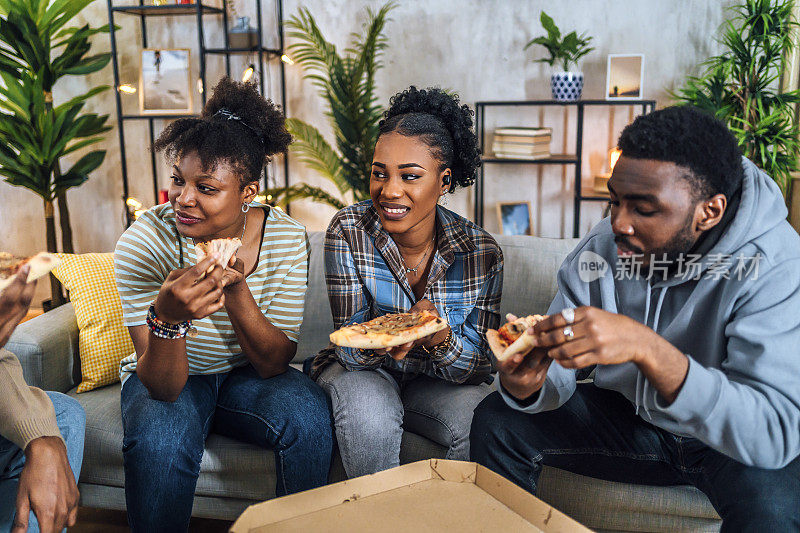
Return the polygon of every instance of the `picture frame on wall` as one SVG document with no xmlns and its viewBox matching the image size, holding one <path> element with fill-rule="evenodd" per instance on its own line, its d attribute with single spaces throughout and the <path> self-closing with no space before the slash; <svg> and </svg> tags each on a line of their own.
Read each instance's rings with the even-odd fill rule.
<svg viewBox="0 0 800 533">
<path fill-rule="evenodd" d="M 166 49 L 146 48 L 141 50 L 140 85 L 140 113 L 145 114 L 189 114 L 193 112 L 191 71 L 190 73 L 191 58 L 189 49 Z"/>
<path fill-rule="evenodd" d="M 530 202 L 499 202 L 497 205 L 497 212 L 500 229 L 500 233 L 504 235 L 533 235 L 532 222 L 532 212 Z"/>
<path fill-rule="evenodd" d="M 643 96 L 644 68 L 644 54 L 609 54 L 607 63 L 606 100 L 641 100 Z"/>
</svg>

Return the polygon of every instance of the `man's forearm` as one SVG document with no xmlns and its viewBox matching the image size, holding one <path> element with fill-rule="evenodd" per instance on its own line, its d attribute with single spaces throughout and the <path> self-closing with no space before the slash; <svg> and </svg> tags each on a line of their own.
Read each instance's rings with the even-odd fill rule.
<svg viewBox="0 0 800 533">
<path fill-rule="evenodd" d="M 689 369 L 689 358 L 665 339 L 659 336 L 652 346 L 640 360 L 636 362 L 637 366 L 666 402 L 670 404 L 675 400 L 682 387 Z"/>
<path fill-rule="evenodd" d="M 0 434 L 24 450 L 31 441 L 40 437 L 51 436 L 61 438 L 52 404 L 44 392 L 36 388 L 28 386 L 24 380 L 21 367 L 16 357 L 11 352 L 0 348 L 0 389 L 3 393 L 3 399 L 0 403 Z"/>
</svg>

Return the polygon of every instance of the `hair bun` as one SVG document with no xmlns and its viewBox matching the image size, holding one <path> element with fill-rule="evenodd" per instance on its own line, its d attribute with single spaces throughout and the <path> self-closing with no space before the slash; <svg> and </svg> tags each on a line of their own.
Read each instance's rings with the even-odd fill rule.
<svg viewBox="0 0 800 533">
<path fill-rule="evenodd" d="M 286 150 L 292 139 L 285 126 L 285 118 L 278 106 L 270 100 L 265 98 L 259 93 L 255 82 L 237 82 L 226 76 L 214 87 L 211 97 L 204 107 L 201 115 L 203 119 L 211 120 L 221 112 L 232 115 L 258 138 L 265 151 L 265 156 L 269 156 Z"/>
<path fill-rule="evenodd" d="M 380 134 L 396 131 L 405 135 L 423 137 L 432 148 L 437 149 L 445 165 L 450 167 L 453 177 L 450 187 L 451 193 L 458 186 L 467 187 L 474 183 L 481 160 L 477 137 L 473 129 L 473 111 L 465 104 L 461 105 L 457 94 L 450 94 L 439 88 L 418 89 L 413 85 L 406 90 L 398 93 L 390 99 L 390 105 L 379 125 Z M 421 117 L 414 117 L 415 114 L 430 115 L 446 131 L 449 137 L 438 135 L 436 125 Z"/>
</svg>

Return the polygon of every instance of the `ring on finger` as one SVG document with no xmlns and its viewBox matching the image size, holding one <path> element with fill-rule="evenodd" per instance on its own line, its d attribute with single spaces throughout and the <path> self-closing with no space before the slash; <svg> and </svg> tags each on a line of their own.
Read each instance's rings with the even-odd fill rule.
<svg viewBox="0 0 800 533">
<path fill-rule="evenodd" d="M 561 311 L 561 316 L 563 317 L 567 324 L 571 324 L 574 322 L 575 318 L 575 309 L 570 307 L 571 308 L 566 308 Z"/>
<path fill-rule="evenodd" d="M 562 332 L 567 341 L 569 341 L 573 339 L 575 335 L 572 326 L 567 326 L 569 327 L 564 328 L 563 332 Z"/>
</svg>

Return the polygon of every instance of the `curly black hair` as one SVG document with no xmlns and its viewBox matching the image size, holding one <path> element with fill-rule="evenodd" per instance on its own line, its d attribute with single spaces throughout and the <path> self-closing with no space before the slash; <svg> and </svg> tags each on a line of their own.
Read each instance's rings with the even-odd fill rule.
<svg viewBox="0 0 800 533">
<path fill-rule="evenodd" d="M 293 139 L 285 127 L 285 118 L 277 105 L 260 95 L 254 83 L 240 83 L 225 77 L 214 87 L 212 95 L 205 105 L 200 118 L 182 118 L 171 123 L 159 136 L 153 146 L 154 151 L 164 151 L 171 160 L 196 151 L 205 170 L 212 171 L 221 162 L 226 162 L 239 177 L 242 189 L 250 182 L 259 180 L 263 166 L 273 154 L 285 151 Z"/>
<path fill-rule="evenodd" d="M 708 198 L 717 194 L 723 194 L 729 198 L 741 185 L 744 172 L 737 140 L 724 123 L 704 111 L 689 105 L 679 105 L 665 108 L 646 115 L 642 115 L 624 129 L 619 137 L 618 146 L 624 156 L 639 159 L 649 159 L 670 162 L 691 170 L 683 176 L 689 183 L 697 200 Z"/>
<path fill-rule="evenodd" d="M 467 187 L 474 183 L 481 160 L 477 137 L 473 130 L 472 111 L 467 105 L 460 105 L 458 96 L 449 94 L 438 88 L 418 90 L 414 85 L 390 98 L 390 107 L 384 114 L 384 119 L 379 122 L 379 135 L 394 132 L 407 136 L 418 136 L 431 148 L 434 156 L 441 162 L 440 171 L 450 167 L 452 174 L 452 180 L 449 185 L 449 192 L 453 192 L 457 186 Z"/>
</svg>

